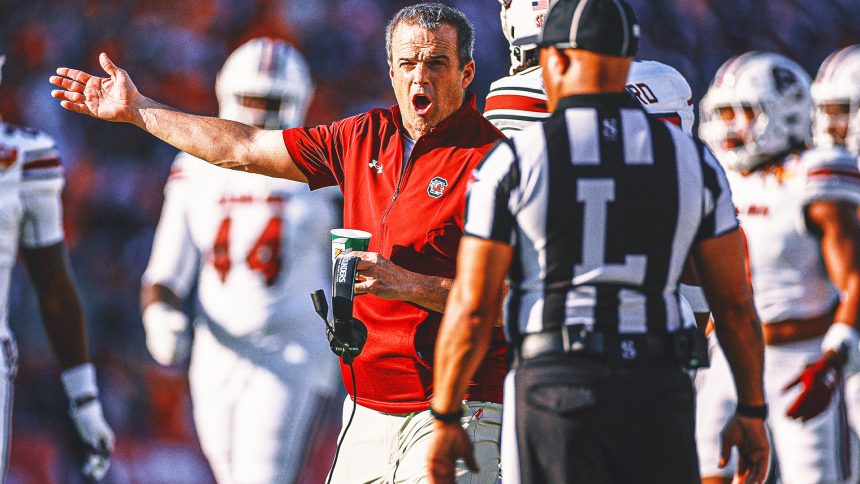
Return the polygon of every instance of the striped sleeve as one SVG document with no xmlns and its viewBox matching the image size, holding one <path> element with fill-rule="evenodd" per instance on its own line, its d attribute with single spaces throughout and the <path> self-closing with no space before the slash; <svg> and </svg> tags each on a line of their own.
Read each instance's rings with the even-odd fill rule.
<svg viewBox="0 0 860 484">
<path fill-rule="evenodd" d="M 475 171 L 467 194 L 465 222 L 465 235 L 493 240 L 509 244 L 513 242 L 515 215 L 510 209 L 513 192 L 519 188 L 519 168 L 515 152 L 510 141 L 504 140 L 496 145 L 485 157 L 480 166 Z"/>
<path fill-rule="evenodd" d="M 696 140 L 696 146 L 702 170 L 703 177 L 704 199 L 702 221 L 696 239 L 701 240 L 716 237 L 737 229 L 739 225 L 736 209 L 733 203 L 729 183 L 724 170 L 710 151 L 700 140 Z"/>
<path fill-rule="evenodd" d="M 24 181 L 63 178 L 63 170 L 56 145 L 51 141 L 48 146 L 40 147 L 26 151 L 23 155 L 22 180 Z"/>
<path fill-rule="evenodd" d="M 801 159 L 802 169 L 805 174 L 803 192 L 803 205 L 816 201 L 824 201 L 847 202 L 860 206 L 860 173 L 858 169 L 857 160 L 848 152 L 840 148 L 821 148 L 805 152 Z"/>
</svg>

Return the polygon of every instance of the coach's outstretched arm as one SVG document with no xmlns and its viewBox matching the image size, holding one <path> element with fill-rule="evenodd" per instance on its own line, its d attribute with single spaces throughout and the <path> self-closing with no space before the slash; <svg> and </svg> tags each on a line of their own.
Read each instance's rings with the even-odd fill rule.
<svg viewBox="0 0 860 484">
<path fill-rule="evenodd" d="M 126 71 L 116 66 L 103 52 L 99 58 L 101 66 L 109 76 L 105 78 L 94 76 L 79 70 L 62 67 L 57 69 L 57 76 L 50 76 L 50 83 L 63 88 L 51 91 L 52 97 L 59 99 L 63 108 L 103 120 L 132 123 L 181 150 L 218 166 L 306 182 L 306 177 L 296 166 L 286 150 L 280 130 L 264 130 L 232 121 L 184 113 L 149 99 L 140 93 Z"/>
<path fill-rule="evenodd" d="M 753 304 L 752 291 L 747 280 L 743 260 L 743 241 L 739 230 L 734 230 L 726 234 L 700 242 L 694 249 L 693 255 L 702 285 L 714 316 L 716 335 L 731 368 L 736 388 L 738 403 L 750 407 L 757 407 L 765 404 L 763 381 L 764 340 L 760 322 Z M 739 459 L 737 474 L 740 482 L 760 483 L 764 481 L 768 470 L 769 446 L 763 418 L 752 417 L 736 412 L 724 428 L 721 435 L 722 444 L 720 466 L 724 467 L 728 462 L 732 447 L 738 447 Z"/>
</svg>

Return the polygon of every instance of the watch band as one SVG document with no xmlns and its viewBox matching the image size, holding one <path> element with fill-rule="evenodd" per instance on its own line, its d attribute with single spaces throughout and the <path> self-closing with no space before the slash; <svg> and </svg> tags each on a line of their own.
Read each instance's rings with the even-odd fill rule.
<svg viewBox="0 0 860 484">
<path fill-rule="evenodd" d="M 456 411 L 448 413 L 442 413 L 435 411 L 431 406 L 430 410 L 431 416 L 435 419 L 445 423 L 459 423 L 463 415 L 462 407 Z"/>
<path fill-rule="evenodd" d="M 767 404 L 759 405 L 747 405 L 738 403 L 736 409 L 736 414 L 747 417 L 753 418 L 757 418 L 763 420 L 767 419 L 768 412 L 768 408 Z"/>
</svg>

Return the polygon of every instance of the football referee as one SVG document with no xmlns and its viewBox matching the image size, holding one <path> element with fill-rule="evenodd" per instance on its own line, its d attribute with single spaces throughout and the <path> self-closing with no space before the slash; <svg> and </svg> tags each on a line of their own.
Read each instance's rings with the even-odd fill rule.
<svg viewBox="0 0 860 484">
<path fill-rule="evenodd" d="M 769 450 L 764 424 L 766 410 L 762 387 L 763 341 L 742 261 L 742 242 L 725 174 L 709 151 L 670 123 L 653 120 L 624 92 L 627 73 L 638 42 L 639 29 L 632 8 L 622 0 L 559 0 L 551 4 L 541 36 L 521 41 L 538 45 L 551 116 L 546 122 L 533 124 L 489 152 L 475 174 L 467 203 L 465 231 L 458 258 L 457 276 L 447 305 L 436 350 L 432 411 L 436 419 L 429 465 L 435 482 L 453 482 L 454 461 L 461 457 L 471 464 L 471 444 L 460 424 L 462 396 L 487 347 L 501 304 L 503 279 L 510 269 L 511 291 L 506 301 L 506 332 L 516 360 L 505 384 L 502 468 L 505 483 L 613 483 L 646 482 L 689 483 L 699 482 L 694 436 L 693 390 L 684 369 L 703 364 L 695 330 L 683 329 L 679 312 L 678 280 L 688 253 L 693 256 L 716 320 L 719 341 L 731 363 L 739 404 L 723 433 L 722 460 L 737 446 L 741 463 L 738 472 L 747 483 L 764 481 Z"/>
</svg>

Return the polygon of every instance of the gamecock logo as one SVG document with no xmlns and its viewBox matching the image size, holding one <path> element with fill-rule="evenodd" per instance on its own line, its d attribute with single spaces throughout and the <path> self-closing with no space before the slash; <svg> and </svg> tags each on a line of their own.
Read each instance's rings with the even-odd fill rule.
<svg viewBox="0 0 860 484">
<path fill-rule="evenodd" d="M 430 182 L 428 186 L 427 191 L 428 195 L 434 198 L 439 198 L 444 194 L 444 190 L 447 188 L 448 184 L 447 180 L 441 177 L 434 177 Z"/>
</svg>

